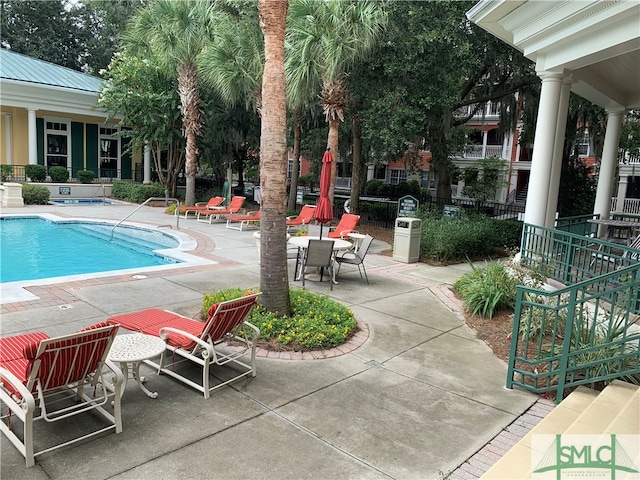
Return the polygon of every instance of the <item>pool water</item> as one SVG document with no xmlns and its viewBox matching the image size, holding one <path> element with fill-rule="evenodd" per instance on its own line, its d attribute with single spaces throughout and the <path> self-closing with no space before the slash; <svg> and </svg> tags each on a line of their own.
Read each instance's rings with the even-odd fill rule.
<svg viewBox="0 0 640 480">
<path fill-rule="evenodd" d="M 177 247 L 178 241 L 173 238 L 158 232 L 123 226 L 116 227 L 112 240 L 111 235 L 112 225 L 77 221 L 54 222 L 40 218 L 22 218 L 9 217 L 0 219 L 0 283 L 46 278 L 170 264 L 176 263 L 176 260 L 154 254 L 154 250 Z"/>
<path fill-rule="evenodd" d="M 57 198 L 51 199 L 49 203 L 59 205 L 121 205 L 122 203 L 114 200 L 98 198 Z"/>
</svg>

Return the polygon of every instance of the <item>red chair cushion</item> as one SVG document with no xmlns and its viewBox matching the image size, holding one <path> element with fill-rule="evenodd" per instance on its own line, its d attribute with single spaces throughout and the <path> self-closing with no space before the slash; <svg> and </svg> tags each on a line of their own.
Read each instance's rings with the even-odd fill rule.
<svg viewBox="0 0 640 480">
<path fill-rule="evenodd" d="M 206 323 L 190 319 L 174 313 L 159 309 L 153 308 L 109 318 L 108 322 L 120 324 L 125 329 L 159 337 L 161 327 L 170 327 L 182 330 L 198 337 L 201 335 Z M 192 340 L 178 334 L 170 333 L 168 336 L 167 341 L 170 345 L 187 349 L 193 348 L 196 344 Z M 209 310 L 214 312 L 218 304 L 213 304 Z"/>
<path fill-rule="evenodd" d="M 25 345 L 33 343 L 39 344 L 41 340 L 49 338 L 49 336 L 42 332 L 34 332 L 26 334 L 0 338 L 0 364 L 3 364 L 8 361 L 24 358 L 24 351 Z"/>
</svg>

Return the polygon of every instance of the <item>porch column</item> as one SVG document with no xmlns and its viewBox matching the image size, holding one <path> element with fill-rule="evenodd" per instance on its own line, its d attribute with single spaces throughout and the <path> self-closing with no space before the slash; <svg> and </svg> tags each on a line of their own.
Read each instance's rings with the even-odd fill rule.
<svg viewBox="0 0 640 480">
<path fill-rule="evenodd" d="M 560 95 L 560 101 L 558 107 L 558 115 L 555 136 L 555 140 L 550 183 L 549 188 L 545 227 L 550 228 L 554 228 L 556 218 L 563 154 L 564 139 L 566 130 L 570 92 L 572 81 L 571 77 L 565 77 L 563 80 Z"/>
<path fill-rule="evenodd" d="M 486 153 L 487 147 L 488 131 L 484 130 L 486 131 L 481 132 L 483 133 L 482 149 L 481 154 L 481 158 L 485 158 L 487 157 Z"/>
<path fill-rule="evenodd" d="M 622 174 L 619 179 L 618 187 L 618 191 L 615 212 L 618 213 L 624 213 L 624 205 L 626 198 L 627 189 L 628 183 L 628 176 L 626 175 L 622 176 Z"/>
<path fill-rule="evenodd" d="M 607 109 L 607 124 L 604 143 L 593 214 L 599 214 L 601 219 L 608 219 L 610 216 L 610 212 L 612 189 L 618 160 L 617 157 L 622 120 L 624 108 L 616 108 L 614 109 Z M 603 226 L 599 229 L 598 236 L 601 237 L 605 232 Z"/>
<path fill-rule="evenodd" d="M 29 164 L 37 164 L 37 139 L 36 116 L 36 109 L 28 109 L 28 155 Z"/>
<path fill-rule="evenodd" d="M 144 145 L 143 168 L 143 184 L 151 184 L 151 155 L 150 150 L 148 145 Z"/>
<path fill-rule="evenodd" d="M 542 81 L 539 108 L 534 141 L 534 147 L 531 165 L 531 170 L 524 219 L 525 223 L 540 226 L 546 226 L 546 217 L 551 178 L 552 164 L 558 120 L 560 97 L 563 73 L 543 72 L 538 74 Z"/>
<path fill-rule="evenodd" d="M 375 165 L 373 164 L 368 164 L 367 167 L 367 174 L 366 178 L 368 182 L 374 178 L 375 169 Z"/>
<path fill-rule="evenodd" d="M 12 115 L 7 113 L 8 114 L 3 114 L 4 119 L 5 133 L 5 153 L 6 163 L 12 166 L 13 162 L 12 151 L 13 153 L 12 144 Z"/>
</svg>

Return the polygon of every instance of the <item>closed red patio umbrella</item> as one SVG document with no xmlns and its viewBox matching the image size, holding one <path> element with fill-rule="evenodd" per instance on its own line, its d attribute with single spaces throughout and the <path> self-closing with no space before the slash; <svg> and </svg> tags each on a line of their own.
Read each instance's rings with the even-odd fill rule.
<svg viewBox="0 0 640 480">
<path fill-rule="evenodd" d="M 322 239 L 322 225 L 329 222 L 333 219 L 333 208 L 329 197 L 329 193 L 331 182 L 331 164 L 333 160 L 330 148 L 327 148 L 323 156 L 322 163 L 322 167 L 320 181 L 320 196 L 315 209 L 314 219 L 321 224 L 320 237 Z"/>
</svg>

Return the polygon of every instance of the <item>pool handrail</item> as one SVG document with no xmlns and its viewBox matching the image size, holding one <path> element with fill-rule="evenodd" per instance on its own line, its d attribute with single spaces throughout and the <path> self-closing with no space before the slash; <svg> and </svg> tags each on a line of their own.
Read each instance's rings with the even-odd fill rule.
<svg viewBox="0 0 640 480">
<path fill-rule="evenodd" d="M 146 205 L 149 201 L 164 201 L 167 203 L 171 201 L 176 203 L 176 211 L 178 211 L 180 206 L 180 202 L 177 198 L 165 197 L 150 197 L 143 202 L 143 203 L 139 205 L 131 212 L 113 226 L 111 230 L 110 241 L 112 241 L 115 229 L 131 216 L 142 207 Z M 179 229 L 179 222 L 180 216 L 176 214 L 176 229 Z"/>
</svg>

